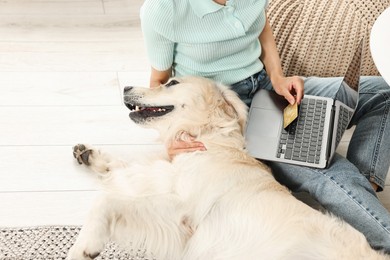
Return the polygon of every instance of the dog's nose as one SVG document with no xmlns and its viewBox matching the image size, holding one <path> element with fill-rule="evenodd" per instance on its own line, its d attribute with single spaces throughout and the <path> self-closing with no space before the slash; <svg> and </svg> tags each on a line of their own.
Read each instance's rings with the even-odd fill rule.
<svg viewBox="0 0 390 260">
<path fill-rule="evenodd" d="M 124 89 L 124 93 L 128 92 L 129 91 L 134 87 L 131 86 L 125 86 Z"/>
</svg>

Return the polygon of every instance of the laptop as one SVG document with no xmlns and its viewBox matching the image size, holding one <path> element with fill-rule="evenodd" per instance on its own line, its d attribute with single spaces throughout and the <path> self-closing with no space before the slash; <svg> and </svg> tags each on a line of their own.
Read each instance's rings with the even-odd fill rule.
<svg viewBox="0 0 390 260">
<path fill-rule="evenodd" d="M 283 112 L 288 103 L 285 99 L 274 92 L 262 89 L 256 92 L 249 110 L 248 120 L 245 137 L 249 154 L 256 158 L 264 160 L 281 162 L 317 168 L 326 168 L 329 164 L 345 131 L 348 127 L 357 105 L 358 97 L 358 89 L 360 74 L 361 55 L 363 46 L 363 39 L 354 55 L 345 75 L 334 98 L 330 98 L 307 95 L 306 94 L 298 108 L 298 116 L 291 124 L 284 128 L 283 123 Z M 341 100 L 341 96 L 348 97 L 344 100 Z"/>
</svg>

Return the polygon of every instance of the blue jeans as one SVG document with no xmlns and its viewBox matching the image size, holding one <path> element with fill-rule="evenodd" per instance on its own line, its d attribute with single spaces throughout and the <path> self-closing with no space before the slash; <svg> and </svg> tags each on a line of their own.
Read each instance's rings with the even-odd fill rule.
<svg viewBox="0 0 390 260">
<path fill-rule="evenodd" d="M 357 125 L 350 142 L 346 158 L 336 154 L 328 168 L 324 169 L 319 169 L 274 162 L 268 162 L 276 179 L 294 192 L 307 192 L 327 210 L 346 221 L 364 234 L 373 248 L 382 249 L 390 254 L 390 214 L 382 205 L 371 185 L 370 181 L 379 185 L 379 191 L 383 189 L 390 162 L 390 119 L 389 115 L 390 105 L 390 88 L 382 78 L 367 76 L 360 79 L 358 107 L 350 125 Z M 272 90 L 272 84 L 264 70 L 257 74 L 231 86 L 239 95 L 242 100 L 249 106 L 254 94 L 259 88 Z M 305 94 L 334 97 L 343 78 L 322 78 L 310 77 L 305 79 Z"/>
</svg>

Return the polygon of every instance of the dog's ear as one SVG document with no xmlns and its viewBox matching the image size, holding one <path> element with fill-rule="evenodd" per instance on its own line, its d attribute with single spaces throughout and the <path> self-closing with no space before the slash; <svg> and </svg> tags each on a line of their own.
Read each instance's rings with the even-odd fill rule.
<svg viewBox="0 0 390 260">
<path fill-rule="evenodd" d="M 240 125 L 242 134 L 244 134 L 244 132 L 246 125 L 248 111 L 248 107 L 247 106 L 239 97 L 236 92 L 225 86 L 221 85 L 219 85 L 222 95 L 227 104 L 226 108 L 224 109 L 230 116 L 233 112 L 235 114 L 231 116 L 237 117 L 239 125 Z"/>
</svg>

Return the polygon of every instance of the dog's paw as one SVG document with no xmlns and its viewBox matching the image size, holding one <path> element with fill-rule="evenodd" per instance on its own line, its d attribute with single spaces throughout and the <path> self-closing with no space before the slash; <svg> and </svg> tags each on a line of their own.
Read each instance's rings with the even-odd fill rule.
<svg viewBox="0 0 390 260">
<path fill-rule="evenodd" d="M 78 250 L 77 249 L 72 247 L 69 252 L 66 258 L 66 260 L 90 260 L 95 259 L 98 255 L 99 257 L 100 252 L 90 253 L 86 251 L 82 251 Z"/>
<path fill-rule="evenodd" d="M 66 260 L 92 260 L 96 258 L 101 253 L 95 253 L 91 254 L 87 253 L 84 252 L 83 254 L 79 256 L 75 256 L 69 255 L 67 256 Z"/>
<path fill-rule="evenodd" d="M 88 166 L 90 165 L 89 158 L 92 154 L 93 153 L 93 149 L 83 144 L 78 144 L 73 147 L 73 156 L 75 157 L 79 164 L 84 164 Z"/>
<path fill-rule="evenodd" d="M 83 255 L 88 258 L 90 259 L 94 259 L 101 254 L 99 253 L 101 252 L 90 253 L 84 252 Z"/>
</svg>

